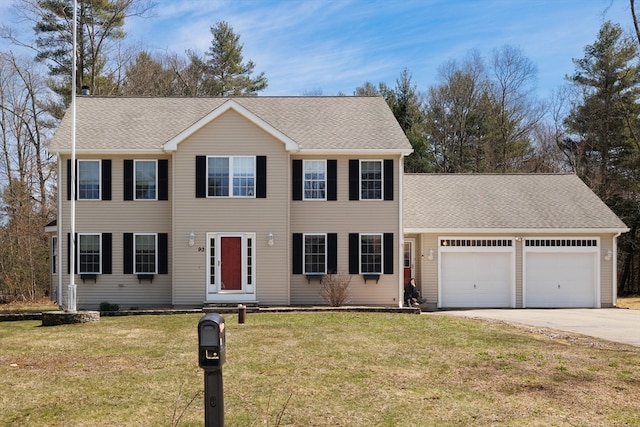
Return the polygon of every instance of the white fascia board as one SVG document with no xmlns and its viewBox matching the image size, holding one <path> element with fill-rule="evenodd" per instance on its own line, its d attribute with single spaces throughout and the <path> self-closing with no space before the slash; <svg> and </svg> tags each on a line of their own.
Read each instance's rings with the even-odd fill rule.
<svg viewBox="0 0 640 427">
<path fill-rule="evenodd" d="M 398 155 L 407 156 L 414 151 L 411 149 L 308 149 L 300 148 L 297 154 L 312 155 L 349 155 L 358 156 L 365 155 L 372 156 L 381 155 L 385 156 L 394 155 Z"/>
<path fill-rule="evenodd" d="M 81 150 L 76 149 L 76 155 L 88 155 L 92 156 L 107 155 L 141 155 L 139 154 L 147 155 L 145 154 L 154 155 L 166 155 L 167 153 L 160 148 L 162 147 L 159 147 L 155 149 L 150 148 L 142 149 L 80 149 Z M 64 150 L 59 150 L 52 154 L 58 157 L 62 155 L 70 155 L 72 150 Z"/>
<path fill-rule="evenodd" d="M 435 228 L 404 228 L 404 234 L 515 234 L 533 234 L 537 235 L 544 234 L 614 234 L 628 232 L 628 228 L 624 229 L 618 228 L 586 228 L 582 229 L 578 228 L 564 228 L 554 229 L 536 228 L 510 229 L 488 228 Z"/>
<path fill-rule="evenodd" d="M 226 101 L 220 106 L 212 111 L 201 119 L 165 143 L 162 148 L 166 152 L 172 152 L 177 150 L 177 146 L 183 141 L 227 111 L 232 109 L 257 126 L 275 138 L 284 143 L 286 151 L 295 151 L 299 149 L 299 144 L 242 106 L 232 99 Z"/>
<path fill-rule="evenodd" d="M 44 231 L 45 229 L 45 233 L 57 233 L 57 225 L 53 225 L 55 226 L 45 226 Z"/>
</svg>

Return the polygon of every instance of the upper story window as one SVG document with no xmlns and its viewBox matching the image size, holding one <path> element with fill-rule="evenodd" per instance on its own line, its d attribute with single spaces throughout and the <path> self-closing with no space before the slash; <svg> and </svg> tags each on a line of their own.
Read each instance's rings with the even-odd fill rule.
<svg viewBox="0 0 640 427">
<path fill-rule="evenodd" d="M 77 164 L 78 166 L 77 174 L 78 190 L 78 200 L 100 200 L 101 164 L 100 160 L 78 160 Z"/>
<path fill-rule="evenodd" d="M 326 273 L 327 247 L 326 234 L 304 234 L 304 274 L 322 274 Z"/>
<path fill-rule="evenodd" d="M 89 273 L 100 273 L 101 267 L 101 234 L 98 233 L 94 234 L 78 234 L 78 259 L 79 263 L 78 268 L 78 273 L 82 274 Z"/>
<path fill-rule="evenodd" d="M 207 157 L 207 195 L 210 197 L 255 197 L 256 167 L 256 158 L 252 156 L 235 156 L 231 157 Z"/>
<path fill-rule="evenodd" d="M 157 162 L 154 160 L 135 160 L 135 200 L 157 200 L 157 195 L 156 191 L 157 187 Z"/>
<path fill-rule="evenodd" d="M 361 191 L 360 196 L 361 200 L 382 200 L 383 182 L 383 172 L 382 161 L 378 160 L 362 160 L 360 166 L 360 187 Z"/>
<path fill-rule="evenodd" d="M 326 170 L 327 164 L 325 160 L 303 160 L 304 172 L 304 189 L 303 200 L 326 200 Z"/>
<path fill-rule="evenodd" d="M 134 234 L 135 258 L 135 274 L 143 273 L 152 274 L 156 274 L 157 270 L 157 234 Z"/>
</svg>

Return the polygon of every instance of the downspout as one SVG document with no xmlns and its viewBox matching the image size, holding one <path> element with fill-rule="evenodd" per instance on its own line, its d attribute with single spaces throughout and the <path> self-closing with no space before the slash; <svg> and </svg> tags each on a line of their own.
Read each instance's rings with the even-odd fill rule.
<svg viewBox="0 0 640 427">
<path fill-rule="evenodd" d="M 619 232 L 613 236 L 612 243 L 612 260 L 611 258 L 612 266 L 612 304 L 615 308 L 617 305 L 617 238 L 622 234 Z"/>
<path fill-rule="evenodd" d="M 403 217 L 403 186 L 404 164 L 404 156 L 402 153 L 399 157 L 398 178 L 398 193 L 399 215 L 398 225 L 399 227 L 399 243 L 398 264 L 399 268 L 398 281 L 398 307 L 402 308 L 404 297 L 404 240 Z"/>
<path fill-rule="evenodd" d="M 57 237 L 57 254 L 56 267 L 58 275 L 58 280 L 57 301 L 59 309 L 63 310 L 63 282 L 62 259 L 62 247 L 63 225 L 63 221 L 62 190 L 62 164 L 59 151 L 56 155 L 58 160 L 57 171 L 58 191 L 57 200 L 58 204 L 57 223 L 57 231 L 56 229 Z"/>
</svg>

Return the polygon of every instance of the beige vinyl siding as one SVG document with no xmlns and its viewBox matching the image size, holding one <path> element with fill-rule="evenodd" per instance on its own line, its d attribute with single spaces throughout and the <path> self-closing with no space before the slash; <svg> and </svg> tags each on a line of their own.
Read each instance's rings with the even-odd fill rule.
<svg viewBox="0 0 640 427">
<path fill-rule="evenodd" d="M 257 301 L 262 305 L 289 304 L 288 274 L 289 268 L 288 206 L 289 200 L 288 157 L 283 144 L 234 111 L 228 111 L 181 143 L 174 156 L 174 191 L 175 243 L 173 303 L 177 305 L 187 305 L 202 304 L 206 297 L 207 270 L 206 247 L 206 232 L 256 232 L 255 250 L 256 272 L 255 292 Z M 244 155 L 267 155 L 267 198 L 195 198 L 195 157 L 213 155 L 231 156 Z M 196 237 L 194 247 L 188 246 L 188 236 L 193 231 Z M 267 237 L 270 232 L 274 234 L 274 247 L 267 246 Z"/>
<path fill-rule="evenodd" d="M 77 286 L 77 303 L 79 308 L 95 308 L 104 301 L 121 305 L 121 309 L 150 306 L 166 306 L 171 304 L 171 240 L 171 188 L 168 201 L 123 201 L 123 160 L 128 159 L 169 159 L 168 155 L 159 154 L 158 156 L 136 156 L 132 155 L 120 156 L 94 156 L 77 158 L 104 159 L 112 159 L 112 201 L 94 200 L 77 200 L 75 204 L 76 208 L 76 233 L 112 233 L 112 274 L 104 274 L 98 275 L 96 282 L 90 281 L 83 282 L 78 274 L 75 279 Z M 169 242 L 168 252 L 169 266 L 169 274 L 156 274 L 152 283 L 144 282 L 140 284 L 136 274 L 123 274 L 123 233 L 167 233 Z M 62 221 L 58 217 L 58 224 L 63 224 L 60 236 L 62 243 L 61 253 L 63 281 L 63 301 L 66 301 L 69 281 L 68 268 L 68 234 L 70 230 L 70 201 L 66 199 L 67 186 L 66 157 L 62 157 L 63 172 L 60 178 L 60 190 L 63 194 L 62 203 Z M 171 161 L 169 160 L 169 169 L 171 172 Z"/>
<path fill-rule="evenodd" d="M 291 202 L 291 233 L 288 238 L 291 243 L 293 233 L 337 233 L 338 245 L 338 272 L 349 273 L 349 233 L 393 233 L 394 237 L 394 274 L 381 274 L 378 283 L 370 280 L 365 283 L 362 275 L 352 275 L 349 290 L 352 303 L 372 305 L 398 305 L 399 281 L 402 276 L 402 267 L 398 263 L 400 242 L 402 237 L 399 228 L 399 184 L 397 174 L 399 166 L 398 159 L 394 159 L 394 201 L 375 200 L 349 201 L 349 159 L 383 159 L 379 156 L 293 156 L 292 159 L 337 159 L 337 201 L 297 200 Z M 309 283 L 304 274 L 292 274 L 292 260 L 290 256 L 287 262 L 287 270 L 291 276 L 291 304 L 325 304 L 320 295 L 320 282 L 316 280 Z M 292 190 L 289 184 L 287 191 L 287 198 L 292 199 Z"/>
</svg>

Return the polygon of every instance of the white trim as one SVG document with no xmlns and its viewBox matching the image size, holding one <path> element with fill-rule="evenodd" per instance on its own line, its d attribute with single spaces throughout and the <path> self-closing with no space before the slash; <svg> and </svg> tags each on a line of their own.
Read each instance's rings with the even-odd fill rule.
<svg viewBox="0 0 640 427">
<path fill-rule="evenodd" d="M 240 301 L 247 302 L 256 300 L 257 262 L 257 241 L 255 232 L 206 232 L 205 250 L 206 254 L 205 267 L 205 300 L 218 302 L 233 301 Z M 237 237 L 241 238 L 241 290 L 224 291 L 220 289 L 221 271 L 219 267 L 221 246 L 221 237 Z M 215 271 L 215 284 L 211 285 L 210 282 L 211 239 L 215 239 L 215 261 L 218 265 Z M 249 283 L 247 270 L 248 248 L 247 242 L 250 238 L 252 242 L 252 247 L 251 258 L 252 262 L 251 283 Z"/>
<path fill-rule="evenodd" d="M 158 159 L 134 159 L 133 170 L 133 201 L 158 201 L 158 194 L 159 190 L 158 183 Z M 154 190 L 155 194 L 154 198 L 143 198 L 141 199 L 137 198 L 137 164 L 140 162 L 153 162 L 155 165 L 155 188 Z"/>
<path fill-rule="evenodd" d="M 369 159 L 359 159 L 358 168 L 358 200 L 366 202 L 373 201 L 381 201 L 385 200 L 385 187 L 384 189 L 385 182 L 384 159 L 373 158 Z M 380 166 L 380 198 L 371 198 L 363 199 L 362 196 L 363 192 L 362 179 L 363 172 L 362 171 L 362 165 L 364 162 L 373 163 L 378 163 Z"/>
<path fill-rule="evenodd" d="M 407 156 L 413 153 L 413 149 L 379 149 L 371 148 L 373 149 L 356 148 L 334 149 L 328 149 L 324 148 L 318 149 L 305 149 L 301 147 L 297 152 L 297 154 L 304 155 L 334 155 L 371 156 L 380 156 L 387 157 L 390 155 L 396 155 Z"/>
<path fill-rule="evenodd" d="M 102 187 L 102 173 L 103 175 L 102 166 L 102 159 L 76 159 L 77 165 L 77 170 L 76 197 L 77 201 L 89 201 L 87 202 L 96 201 L 101 201 L 102 199 L 103 188 Z M 99 189 L 97 198 L 80 198 L 80 186 L 81 182 L 80 165 L 82 163 L 88 163 L 91 162 L 98 162 L 98 189 Z"/>
<path fill-rule="evenodd" d="M 404 234 L 442 234 L 446 233 L 450 234 L 454 233 L 480 235 L 481 234 L 503 234 L 507 235 L 530 234 L 534 237 L 538 237 L 544 235 L 553 235 L 554 239 L 559 234 L 607 234 L 612 233 L 616 234 L 621 233 L 628 232 L 629 228 L 586 228 L 582 229 L 578 228 L 511 228 L 507 229 L 493 228 L 404 228 Z"/>
<path fill-rule="evenodd" d="M 286 151 L 295 151 L 299 149 L 299 144 L 242 106 L 232 99 L 229 99 L 220 106 L 168 141 L 162 147 L 163 151 L 168 152 L 176 151 L 179 144 L 199 130 L 229 110 L 233 110 L 275 138 L 284 143 Z"/>
<path fill-rule="evenodd" d="M 74 266 L 74 271 L 77 267 L 77 273 L 71 272 L 71 274 L 102 274 L 102 264 L 103 260 L 102 245 L 102 233 L 87 232 L 85 233 L 77 233 L 77 247 L 75 250 L 78 259 L 77 266 Z M 80 252 L 81 248 L 81 238 L 84 236 L 98 236 L 98 250 L 99 254 L 98 267 L 98 272 L 81 271 L 81 256 Z"/>
<path fill-rule="evenodd" d="M 303 233 L 302 246 L 303 257 L 302 260 L 303 274 L 327 274 L 328 252 L 328 233 Z M 320 272 L 306 272 L 306 236 L 324 236 L 324 260 L 325 258 L 324 267 L 324 271 Z"/>
<path fill-rule="evenodd" d="M 302 201 L 327 201 L 328 183 L 328 174 L 327 159 L 302 159 L 302 175 L 301 179 L 302 183 Z M 324 165 L 324 198 L 305 198 L 306 165 L 312 162 L 318 163 L 322 162 Z M 311 182 L 321 182 L 316 180 Z"/>
<path fill-rule="evenodd" d="M 610 261 L 612 264 L 612 304 L 615 308 L 617 305 L 617 239 L 621 233 L 618 233 L 612 237 L 612 258 Z"/>
<path fill-rule="evenodd" d="M 158 261 L 159 257 L 158 246 L 158 233 L 133 233 L 133 246 L 132 250 L 133 254 L 133 268 L 134 274 L 158 274 Z M 154 236 L 154 247 L 155 245 L 154 252 L 155 262 L 154 271 L 150 272 L 143 272 L 137 271 L 137 264 L 136 260 L 137 252 L 137 246 L 136 244 L 138 236 Z"/>
<path fill-rule="evenodd" d="M 208 155 L 206 158 L 206 164 L 205 173 L 207 185 L 205 194 L 206 198 L 224 199 L 227 198 L 256 198 L 258 176 L 257 178 L 257 156 L 253 155 Z M 213 196 L 209 194 L 209 163 L 210 159 L 228 159 L 227 172 L 228 185 L 227 189 L 228 193 L 226 196 Z M 234 195 L 235 161 L 237 159 L 253 159 L 253 191 L 251 195 Z"/>
</svg>

